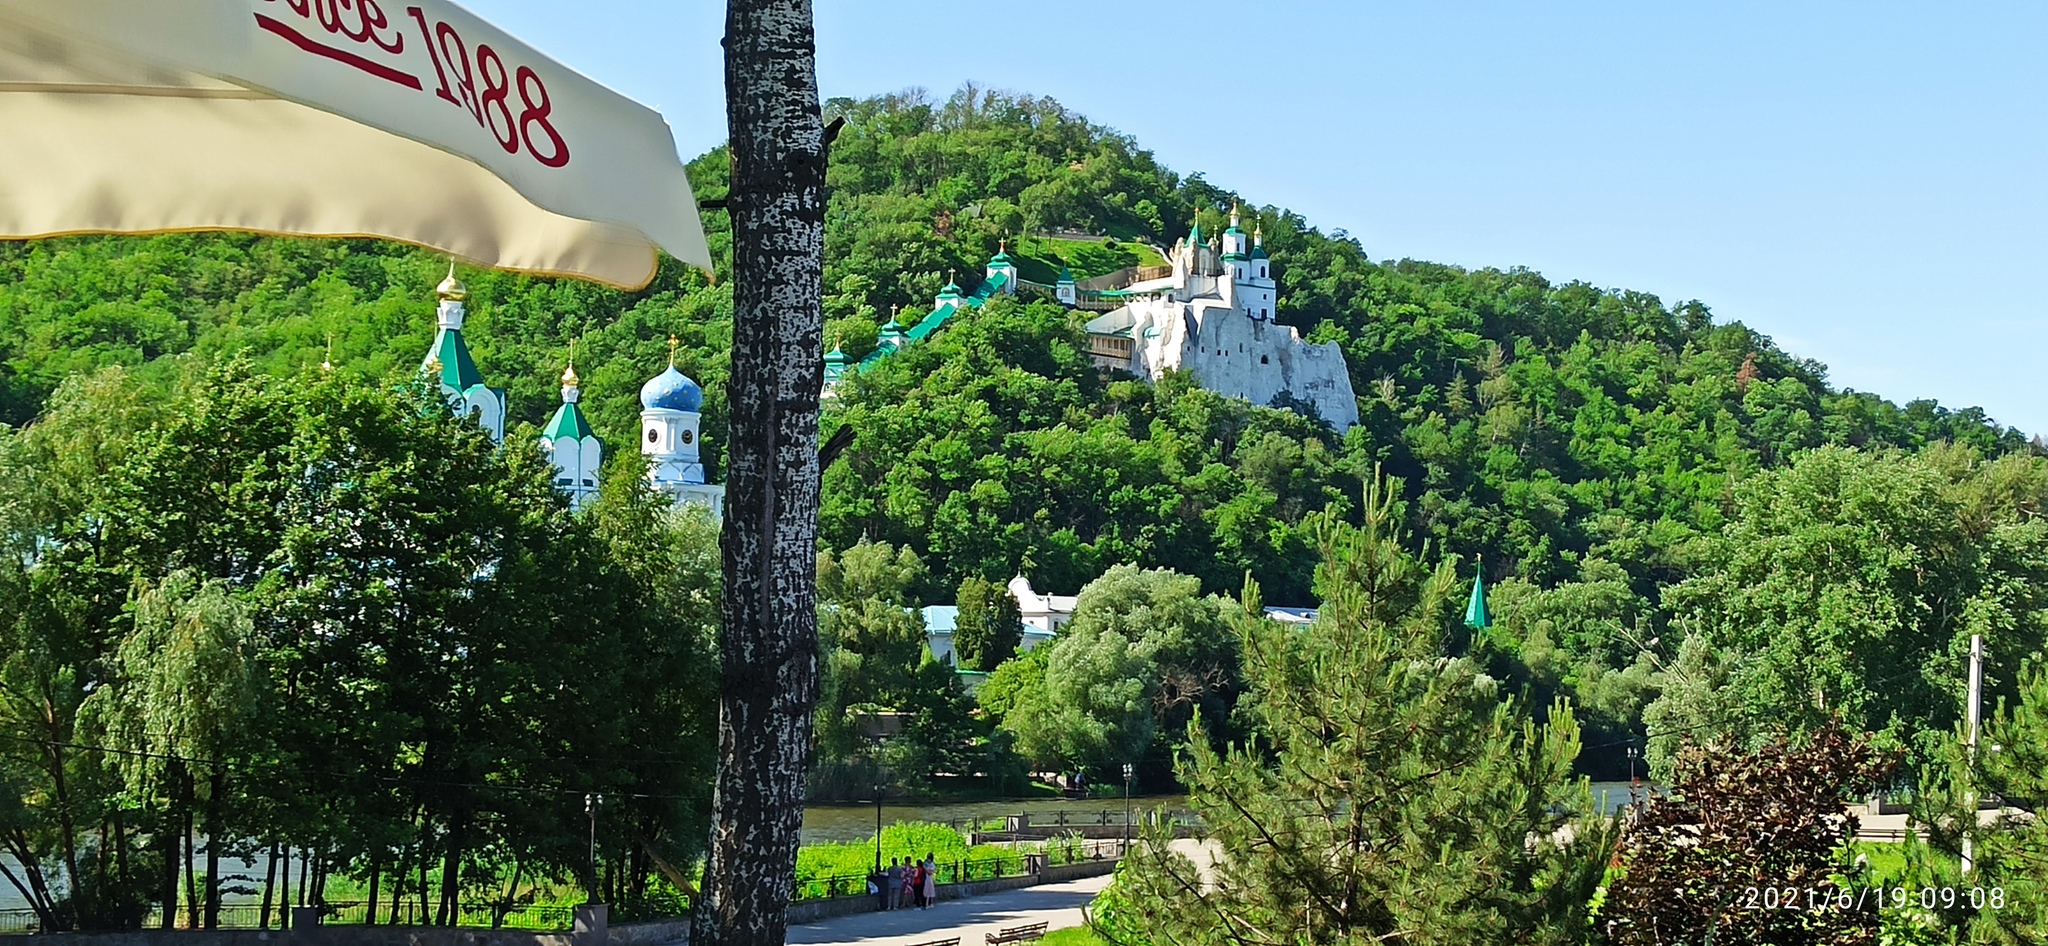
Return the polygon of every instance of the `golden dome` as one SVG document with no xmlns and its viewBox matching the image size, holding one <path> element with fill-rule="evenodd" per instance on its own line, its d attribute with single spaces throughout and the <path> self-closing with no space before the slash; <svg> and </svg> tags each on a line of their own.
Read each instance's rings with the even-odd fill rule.
<svg viewBox="0 0 2048 946">
<path fill-rule="evenodd" d="M 452 262 L 447 276 L 437 287 L 436 292 L 440 299 L 447 301 L 466 301 L 467 293 L 466 285 L 455 276 L 454 266 Z"/>
<path fill-rule="evenodd" d="M 579 386 L 579 380 L 572 363 L 565 368 L 561 376 L 561 383 L 565 386 Z"/>
</svg>

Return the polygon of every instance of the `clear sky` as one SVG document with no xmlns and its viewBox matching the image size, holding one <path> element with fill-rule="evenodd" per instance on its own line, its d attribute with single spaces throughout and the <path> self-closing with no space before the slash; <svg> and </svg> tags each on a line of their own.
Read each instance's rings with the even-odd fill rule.
<svg viewBox="0 0 2048 946">
<path fill-rule="evenodd" d="M 928 0 L 818 0 L 819 68 L 825 96 L 861 96 L 921 86 L 941 97 L 965 82 L 1051 96 L 1095 121 L 1133 135 L 1166 165 L 1357 236 L 1374 258 L 1419 258 L 1471 267 L 1529 266 L 1552 279 L 1653 292 L 1669 303 L 1695 298 L 1829 367 L 1832 382 L 1901 400 L 1933 396 L 1952 408 L 1973 405 L 2031 433 L 2048 431 L 2048 301 L 2041 288 L 2048 251 L 2048 3 L 1434 3 L 1056 0 L 998 3 Z M 687 158 L 724 138 L 721 48 L 724 3 L 709 0 L 461 0 L 467 6 L 579 70 L 665 113 Z"/>
</svg>

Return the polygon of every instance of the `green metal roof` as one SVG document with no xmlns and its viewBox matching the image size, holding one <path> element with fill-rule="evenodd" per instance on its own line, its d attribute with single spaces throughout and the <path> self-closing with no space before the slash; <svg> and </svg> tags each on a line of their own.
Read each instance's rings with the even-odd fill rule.
<svg viewBox="0 0 2048 946">
<path fill-rule="evenodd" d="M 594 435 L 593 429 L 589 424 L 577 405 L 563 402 L 543 430 L 543 436 L 551 441 L 566 437 L 579 440 Z"/>
<path fill-rule="evenodd" d="M 987 277 L 967 299 L 970 304 L 977 306 L 1002 290 L 1008 283 L 1008 277 L 1000 272 Z"/>
<path fill-rule="evenodd" d="M 1256 259 L 1265 259 L 1269 257 L 1261 244 L 1253 247 L 1251 254 L 1251 258 Z"/>
<path fill-rule="evenodd" d="M 1201 233 L 1198 220 L 1192 226 L 1188 240 L 1190 244 L 1199 244 L 1201 241 Z"/>
<path fill-rule="evenodd" d="M 1227 253 L 1222 256 L 1222 260 L 1227 262 L 1232 261 L 1244 261 L 1249 258 L 1243 254 L 1235 253 Z"/>
<path fill-rule="evenodd" d="M 824 358 L 825 363 L 829 365 L 843 365 L 847 363 L 849 359 L 840 346 L 836 345 Z"/>
<path fill-rule="evenodd" d="M 456 391 L 465 391 L 484 382 L 462 338 L 460 331 L 455 329 L 444 329 L 439 334 L 428 360 L 428 365 L 437 359 L 441 367 L 439 379 L 442 384 Z"/>
<path fill-rule="evenodd" d="M 1069 267 L 1062 265 L 1058 279 L 1061 282 L 1074 282 L 1075 279 Z"/>
<path fill-rule="evenodd" d="M 977 307 L 1007 286 L 1009 281 L 1005 274 L 997 273 L 990 276 L 970 295 L 962 297 L 957 285 L 949 283 L 941 295 L 942 302 L 907 330 L 894 317 L 879 331 L 882 338 L 901 338 L 905 344 L 926 339 L 948 323 L 961 309 L 962 302 L 971 307 Z M 827 381 L 835 381 L 843 375 L 871 366 L 894 352 L 899 346 L 883 344 L 855 364 L 844 367 L 845 357 L 836 347 L 834 352 L 840 355 L 840 362 L 833 362 L 831 353 L 825 357 Z"/>
<path fill-rule="evenodd" d="M 990 266 L 1009 266 L 1013 265 L 1012 258 L 1005 252 L 1000 252 L 995 256 L 991 258 Z"/>
</svg>

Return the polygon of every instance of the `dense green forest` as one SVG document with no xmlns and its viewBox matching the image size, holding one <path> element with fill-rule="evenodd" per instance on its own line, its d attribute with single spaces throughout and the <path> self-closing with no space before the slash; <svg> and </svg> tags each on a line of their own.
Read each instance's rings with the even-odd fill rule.
<svg viewBox="0 0 2048 946">
<path fill-rule="evenodd" d="M 1991 641 L 1988 693 L 2020 704 L 2020 668 L 2048 642 L 2048 449 L 1978 411 L 1834 388 L 1822 367 L 1705 305 L 1507 270 L 1375 257 L 1352 236 L 1159 163 L 1136 142 L 1043 99 L 967 88 L 943 101 L 912 94 L 828 103 L 847 122 L 831 153 L 825 300 L 829 338 L 858 353 L 894 311 L 923 309 L 948 281 L 971 287 L 1003 244 L 1034 279 L 1127 266 L 1242 204 L 1274 261 L 1281 321 L 1346 351 L 1362 422 L 1342 436 L 1305 414 L 1221 398 L 1174 376 L 1154 386 L 1103 375 L 1091 365 L 1076 314 L 1042 301 L 1002 297 L 840 386 L 823 423 L 858 435 L 826 477 L 821 550 L 828 675 L 819 731 L 827 768 L 850 785 L 864 763 L 849 714 L 880 707 L 918 713 L 918 736 L 887 759 L 910 788 L 939 772 L 979 772 L 1011 785 L 1024 773 L 1140 760 L 1147 785 L 1173 778 L 1172 751 L 1198 715 L 1219 740 L 1239 732 L 1231 708 L 1248 689 L 1238 618 L 1248 577 L 1268 604 L 1317 605 L 1328 530 L 1362 524 L 1366 486 L 1382 476 L 1408 552 L 1489 584 L 1496 623 L 1476 632 L 1436 613 L 1437 645 L 1519 692 L 1538 717 L 1560 696 L 1575 703 L 1580 772 L 1621 777 L 1635 748 L 1668 773 L 1684 739 L 1765 740 L 1772 725 L 1811 729 L 1837 717 L 1911 759 L 1901 778 L 1932 770 L 1957 722 L 1963 654 L 1971 632 Z M 0 242 L 0 414 L 9 444 L 91 437 L 100 417 L 148 442 L 198 435 L 209 389 L 263 402 L 284 451 L 292 424 L 355 423 L 263 401 L 385 390 L 412 377 L 433 333 L 432 290 L 447 262 L 401 245 L 230 235 Z M 635 476 L 637 392 L 679 338 L 677 365 L 705 385 L 705 441 L 716 478 L 731 311 L 725 221 L 705 218 L 718 268 L 708 275 L 668 262 L 640 292 L 469 270 L 469 342 L 487 382 L 511 389 L 511 440 L 529 443 L 550 411 L 571 343 L 613 482 Z M 234 609 L 208 595 L 286 594 L 237 572 L 238 551 L 175 576 L 149 555 L 201 540 L 209 510 L 182 507 L 167 519 L 199 531 L 139 535 L 85 572 L 92 598 L 75 619 L 89 641 L 65 673 L 116 677 L 121 634 L 149 632 L 179 608 Z M 1083 594 L 1072 631 L 1040 650 L 991 665 L 978 706 L 924 660 L 912 606 L 973 601 L 1021 571 L 1042 591 Z M 11 539 L 33 548 L 59 530 L 146 507 L 52 503 L 14 493 L 5 504 Z M 173 499 L 214 473 L 157 461 L 141 490 Z M 727 158 L 717 150 L 690 164 L 702 199 L 724 195 Z M 641 601 L 665 580 L 624 552 L 603 574 L 639 575 Z M 408 808 L 420 830 L 450 831 L 459 808 Z M 31 628 L 41 599 L 25 592 L 4 623 Z M 104 475 L 144 460 L 124 458 L 64 457 Z M 203 792 L 166 798 L 162 818 L 189 812 Z M 23 464 L 60 462 L 17 445 Z"/>
</svg>

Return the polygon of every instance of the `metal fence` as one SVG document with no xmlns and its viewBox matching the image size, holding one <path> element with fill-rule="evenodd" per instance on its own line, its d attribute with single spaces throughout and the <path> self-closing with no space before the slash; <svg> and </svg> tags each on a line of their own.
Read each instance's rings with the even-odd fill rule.
<svg viewBox="0 0 2048 946">
<path fill-rule="evenodd" d="M 1185 809 L 1133 809 L 1127 823 L 1124 808 L 1111 809 L 1064 809 L 1029 814 L 1028 819 L 1031 828 L 1092 827 L 1135 825 L 1157 822 L 1172 825 L 1199 825 L 1199 819 L 1192 811 Z M 1013 819 L 1023 819 L 1027 814 L 1020 814 L 970 819 L 956 819 L 940 822 L 964 835 L 980 832 L 998 832 L 1008 830 Z"/>
<path fill-rule="evenodd" d="M 573 928 L 573 906 L 524 904 L 508 906 L 500 903 L 472 902 L 460 904 L 454 926 L 469 928 L 505 928 L 539 931 L 565 931 Z M 368 901 L 331 901 L 320 905 L 322 925 L 380 925 L 425 926 L 439 925 L 434 907 L 404 900 L 395 906 L 386 899 L 378 903 L 372 918 Z M 224 903 L 218 908 L 217 929 L 281 928 L 282 915 L 287 908 L 273 905 L 265 924 L 261 903 Z M 0 909 L 0 935 L 41 932 L 41 919 L 33 909 Z M 161 928 L 161 909 L 153 909 L 142 918 L 141 929 Z M 190 914 L 182 909 L 173 916 L 173 929 L 191 929 Z"/>
<path fill-rule="evenodd" d="M 1032 873 L 1032 860 L 1042 858 L 1049 867 L 1119 857 L 1124 853 L 1121 839 L 1095 840 L 1070 838 L 1048 840 L 1044 852 L 1021 852 L 1014 854 L 982 855 L 937 863 L 937 884 L 949 884 L 993 880 L 1008 877 L 1024 876 Z M 868 894 L 869 873 L 825 875 L 798 880 L 794 899 L 801 901 Z"/>
</svg>

